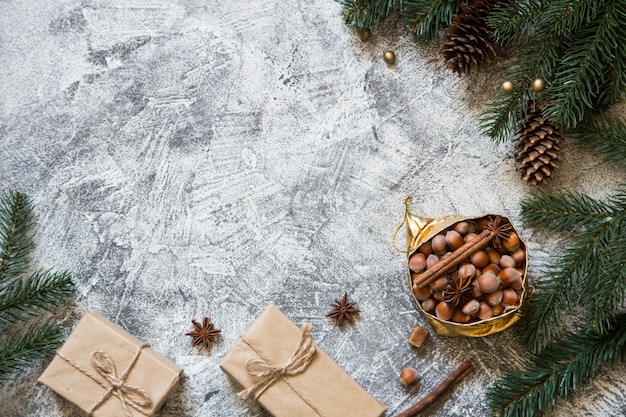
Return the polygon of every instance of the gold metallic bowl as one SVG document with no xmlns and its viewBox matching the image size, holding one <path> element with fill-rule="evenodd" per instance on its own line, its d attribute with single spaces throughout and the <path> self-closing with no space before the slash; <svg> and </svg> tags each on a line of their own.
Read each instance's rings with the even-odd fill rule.
<svg viewBox="0 0 626 417">
<path fill-rule="evenodd" d="M 439 233 L 462 221 L 477 221 L 485 217 L 495 215 L 489 214 L 484 216 L 473 218 L 456 215 L 450 215 L 437 218 L 426 218 L 414 215 L 408 208 L 408 202 L 412 199 L 408 196 L 405 200 L 405 213 L 404 220 L 398 230 L 404 225 L 406 229 L 406 240 L 407 244 L 406 257 L 406 268 L 408 279 L 408 287 L 420 310 L 437 334 L 449 336 L 481 337 L 500 332 L 508 328 L 518 321 L 521 316 L 521 309 L 526 305 L 532 291 L 529 291 L 527 275 L 528 256 L 526 243 L 520 238 L 520 247 L 524 248 L 525 258 L 522 277 L 523 285 L 517 306 L 504 313 L 486 320 L 481 320 L 468 323 L 459 323 L 443 320 L 425 311 L 413 294 L 411 271 L 409 267 L 409 259 L 419 248 L 423 244 Z M 507 217 L 499 216 L 510 223 L 515 233 L 520 236 L 518 232 Z"/>
</svg>

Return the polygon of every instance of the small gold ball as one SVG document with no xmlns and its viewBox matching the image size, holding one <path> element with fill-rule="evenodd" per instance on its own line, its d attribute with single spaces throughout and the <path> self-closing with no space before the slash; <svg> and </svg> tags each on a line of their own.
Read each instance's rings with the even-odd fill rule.
<svg viewBox="0 0 626 417">
<path fill-rule="evenodd" d="M 386 51 L 383 56 L 386 63 L 391 65 L 395 63 L 396 58 L 394 52 L 392 51 Z"/>
<path fill-rule="evenodd" d="M 505 94 L 509 94 L 513 93 L 514 89 L 514 85 L 513 82 L 506 80 L 508 81 L 504 81 L 501 86 L 502 90 Z"/>
<path fill-rule="evenodd" d="M 536 92 L 542 92 L 545 88 L 545 82 L 543 79 L 539 78 L 538 78 L 534 80 L 532 84 L 532 90 Z"/>
<path fill-rule="evenodd" d="M 363 41 L 367 41 L 370 37 L 371 36 L 371 32 L 370 29 L 364 28 L 366 29 L 361 29 L 359 32 L 360 39 Z"/>
</svg>

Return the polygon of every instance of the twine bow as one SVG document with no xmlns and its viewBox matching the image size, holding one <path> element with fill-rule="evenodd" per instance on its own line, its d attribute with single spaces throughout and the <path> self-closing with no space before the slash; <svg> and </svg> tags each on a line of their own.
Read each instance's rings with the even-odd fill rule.
<svg viewBox="0 0 626 417">
<path fill-rule="evenodd" d="M 136 408 L 143 408 L 151 405 L 151 401 L 147 393 L 143 390 L 137 387 L 131 386 L 124 383 L 125 378 L 128 371 L 118 378 L 114 361 L 106 354 L 100 351 L 95 351 L 92 356 L 92 363 L 100 375 L 106 379 L 109 383 L 110 387 L 107 393 L 93 409 L 97 408 L 109 395 L 114 395 L 119 398 L 121 405 L 127 417 L 133 417 L 129 406 Z"/>
<path fill-rule="evenodd" d="M 118 398 L 126 416 L 133 417 L 131 407 L 147 417 L 147 414 L 141 409 L 151 406 L 152 402 L 147 393 L 143 390 L 125 383 L 125 379 L 137 360 L 142 349 L 149 346 L 148 344 L 142 344 L 139 348 L 123 374 L 118 376 L 115 362 L 109 355 L 101 351 L 97 351 L 92 354 L 91 363 L 101 377 L 102 377 L 108 382 L 108 386 L 102 382 L 85 369 L 81 368 L 78 364 L 65 357 L 58 350 L 56 355 L 107 390 L 102 398 L 88 410 L 89 416 L 112 395 Z"/>
<path fill-rule="evenodd" d="M 258 382 L 248 388 L 239 392 L 238 396 L 243 399 L 253 395 L 257 398 L 268 388 L 281 378 L 287 376 L 292 376 L 303 372 L 309 365 L 315 352 L 315 347 L 310 333 L 312 325 L 306 322 L 302 325 L 300 342 L 295 350 L 290 357 L 284 364 L 276 366 L 270 364 L 266 361 L 259 359 L 251 359 L 246 362 L 246 371 Z"/>
</svg>

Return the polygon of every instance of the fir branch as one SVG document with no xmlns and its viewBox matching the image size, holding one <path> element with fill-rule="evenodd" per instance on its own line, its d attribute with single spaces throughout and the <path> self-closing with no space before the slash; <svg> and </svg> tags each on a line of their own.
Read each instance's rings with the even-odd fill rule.
<svg viewBox="0 0 626 417">
<path fill-rule="evenodd" d="M 26 271 L 29 265 L 29 259 L 28 255 L 33 246 L 32 241 L 32 233 L 35 217 L 32 211 L 30 199 L 24 194 L 10 190 L 3 193 L 0 197 L 0 289 L 5 285 L 22 273 Z"/>
<path fill-rule="evenodd" d="M 617 29 L 620 23 L 615 8 L 615 1 L 611 1 L 606 8 L 600 12 L 592 22 L 573 33 L 565 44 L 561 64 L 556 70 L 554 76 L 555 83 L 551 83 L 549 87 L 552 98 L 544 113 L 554 122 L 569 128 L 575 128 L 580 121 L 584 119 L 587 112 L 595 108 L 596 99 L 601 93 L 605 81 L 606 67 L 614 60 L 616 48 L 622 48 L 621 41 L 618 37 Z"/>
<path fill-rule="evenodd" d="M 337 0 L 341 4 L 343 8 L 342 12 L 344 23 L 355 26 L 358 29 L 368 29 L 375 28 L 381 25 L 391 13 L 399 8 L 402 4 L 402 0 Z"/>
<path fill-rule="evenodd" d="M 491 37 L 503 46 L 510 46 L 523 43 L 530 37 L 536 37 L 543 14 L 550 4 L 549 0 L 530 0 L 522 2 L 501 2 L 498 6 L 493 8 L 487 20 L 487 24 L 492 30 Z"/>
<path fill-rule="evenodd" d="M 602 87 L 595 104 L 599 109 L 606 108 L 611 105 L 625 100 L 626 84 L 626 50 L 621 42 L 614 46 L 614 57 L 605 67 L 605 73 L 604 77 L 605 83 Z M 622 21 L 626 17 L 626 0 L 616 4 L 617 13 Z M 618 25 L 615 29 L 617 39 L 626 39 L 626 25 Z"/>
<path fill-rule="evenodd" d="M 567 399 L 576 389 L 596 376 L 603 368 L 617 365 L 626 359 L 626 314 L 619 314 L 611 322 L 611 331 L 601 334 L 586 331 L 570 334 L 565 338 L 551 345 L 539 354 L 535 355 L 530 365 L 524 369 L 515 371 L 497 381 L 487 391 L 487 396 L 493 415 L 499 417 L 514 417 L 542 415 L 554 406 L 557 396 Z"/>
<path fill-rule="evenodd" d="M 426 40 L 434 40 L 439 36 L 439 32 L 442 27 L 449 26 L 452 20 L 452 15 L 459 11 L 461 0 L 404 0 L 402 3 L 401 12 L 405 19 L 410 30 L 418 36 Z"/>
<path fill-rule="evenodd" d="M 619 164 L 626 168 L 626 121 L 622 119 L 610 117 L 606 116 L 594 118 L 588 118 L 578 126 L 576 130 L 572 131 L 570 136 L 578 141 L 587 148 L 600 155 L 608 161 Z"/>
<path fill-rule="evenodd" d="M 611 204 L 596 200 L 586 195 L 567 191 L 550 192 L 538 190 L 529 197 L 523 198 L 520 203 L 521 211 L 521 219 L 525 225 L 551 232 L 568 232 L 597 224 L 605 221 L 615 214 L 615 208 Z"/>
<path fill-rule="evenodd" d="M 502 143 L 509 140 L 520 121 L 524 120 L 529 112 L 534 110 L 534 106 L 537 96 L 530 88 L 532 82 L 535 78 L 549 75 L 558 59 L 559 39 L 553 35 L 540 42 L 530 42 L 519 48 L 516 61 L 512 67 L 505 75 L 505 79 L 512 81 L 515 86 L 515 91 L 511 94 L 499 93 L 491 102 L 486 105 L 486 110 L 479 116 L 481 132 L 489 136 L 497 143 Z"/>
<path fill-rule="evenodd" d="M 561 328 L 561 315 L 563 310 L 572 307 L 574 303 L 582 304 L 587 312 L 590 328 L 600 333 L 605 332 L 611 317 L 619 311 L 626 296 L 626 283 L 623 266 L 626 261 L 626 246 L 622 245 L 626 228 L 626 191 L 620 191 L 603 203 L 581 194 L 566 192 L 557 194 L 537 193 L 533 199 L 522 200 L 522 221 L 529 226 L 539 227 L 549 232 L 560 232 L 575 233 L 572 241 L 547 269 L 546 278 L 537 285 L 537 291 L 524 315 L 524 326 L 518 327 L 517 332 L 519 339 L 534 352 L 538 352 L 558 336 Z"/>
<path fill-rule="evenodd" d="M 19 280 L 15 280 L 0 291 L 0 324 L 13 323 L 27 319 L 30 317 L 42 314 L 43 310 L 49 310 L 57 305 L 62 300 L 72 295 L 75 289 L 69 272 L 53 273 L 49 271 L 38 271 L 25 281 Z"/>
<path fill-rule="evenodd" d="M 62 343 L 63 337 L 58 327 L 49 321 L 40 325 L 35 323 L 17 333 L 5 336 L 5 339 L 0 350 L 0 380 L 6 380 L 14 373 L 21 369 L 28 367 L 30 362 L 45 358 L 50 352 Z"/>
</svg>

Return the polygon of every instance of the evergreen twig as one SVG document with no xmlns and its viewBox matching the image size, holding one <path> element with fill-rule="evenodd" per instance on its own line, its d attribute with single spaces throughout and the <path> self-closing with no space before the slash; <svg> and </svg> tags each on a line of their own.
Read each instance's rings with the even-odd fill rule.
<svg viewBox="0 0 626 417">
<path fill-rule="evenodd" d="M 608 161 L 619 164 L 626 169 L 626 121 L 614 117 L 602 116 L 604 117 L 590 118 L 586 119 L 584 123 L 580 124 L 576 130 L 571 133 L 571 137 L 577 140 L 584 146 L 603 157 Z"/>
<path fill-rule="evenodd" d="M 493 9 L 488 19 L 493 39 L 510 48 L 516 48 L 513 67 L 503 78 L 512 81 L 516 88 L 512 95 L 496 94 L 480 117 L 482 131 L 497 142 L 509 140 L 516 125 L 527 116 L 528 111 L 539 99 L 543 104 L 543 113 L 554 123 L 568 129 L 573 129 L 594 111 L 601 110 L 623 99 L 626 88 L 626 49 L 622 45 L 626 30 L 621 23 L 626 16 L 626 0 L 579 0 L 575 2 L 563 0 L 530 0 L 522 2 L 501 2 L 499 6 Z M 546 90 L 538 94 L 532 91 L 531 84 L 535 78 L 543 78 L 547 84 Z"/>
<path fill-rule="evenodd" d="M 439 32 L 442 27 L 449 26 L 452 20 L 452 15 L 459 11 L 461 0 L 403 0 L 402 5 L 401 12 L 405 19 L 410 30 L 416 35 L 426 40 L 433 40 L 439 36 Z"/>
<path fill-rule="evenodd" d="M 32 212 L 30 199 L 26 195 L 11 190 L 3 193 L 0 197 L 0 287 L 26 271 L 29 265 L 29 253 L 33 246 L 32 239 L 32 231 L 34 223 L 34 215 Z"/>
<path fill-rule="evenodd" d="M 16 280 L 0 290 L 0 324 L 14 324 L 19 321 L 27 320 L 30 317 L 40 315 L 43 310 L 49 310 L 56 305 L 59 301 L 72 295 L 74 291 L 74 287 L 71 276 L 68 272 L 55 273 L 48 271 L 37 271 L 27 280 Z"/>
<path fill-rule="evenodd" d="M 499 380 L 487 390 L 487 396 L 493 415 L 499 417 L 526 417 L 545 414 L 555 403 L 558 396 L 565 399 L 579 387 L 593 378 L 605 367 L 613 367 L 626 359 L 626 313 L 621 313 L 610 322 L 610 331 L 602 334 L 594 332 L 583 331 L 569 334 L 563 339 L 549 346 L 539 354 L 535 355 L 530 364 L 522 370 L 516 370 Z"/>
<path fill-rule="evenodd" d="M 4 342 L 0 347 L 0 380 L 7 380 L 11 374 L 29 366 L 32 361 L 38 360 L 43 358 L 62 343 L 63 339 L 62 335 L 57 325 L 49 321 L 42 324 L 38 324 L 34 323 L 22 330 L 5 338 Z"/>
<path fill-rule="evenodd" d="M 27 319 L 41 315 L 73 294 L 75 287 L 68 272 L 55 273 L 47 270 L 40 270 L 25 277 L 30 265 L 29 254 L 33 246 L 33 229 L 35 221 L 31 200 L 24 194 L 10 190 L 0 196 L 0 330 L 0 380 L 7 379 L 9 374 L 27 366 L 29 362 L 42 357 L 61 342 L 62 338 L 59 328 L 48 321 L 41 325 L 32 324 L 24 327 Z"/>
<path fill-rule="evenodd" d="M 619 38 L 618 28 L 621 23 L 618 13 L 617 6 L 618 1 L 607 1 L 605 7 L 593 8 L 593 12 L 589 15 L 592 19 L 588 24 L 579 27 L 576 31 L 570 30 L 571 35 L 565 38 L 563 53 L 553 76 L 554 82 L 550 84 L 551 96 L 551 101 L 545 112 L 553 122 L 560 124 L 568 128 L 575 128 L 596 105 L 597 100 L 608 80 L 605 79 L 613 59 L 623 48 L 623 39 Z M 577 14 L 584 14 L 587 8 L 579 8 Z"/>
<path fill-rule="evenodd" d="M 402 0 L 380 0 L 376 1 L 368 0 L 338 0 L 343 7 L 342 11 L 344 23 L 355 26 L 358 29 L 371 29 L 380 26 L 392 12 L 397 10 L 402 5 Z"/>
<path fill-rule="evenodd" d="M 576 304 L 582 304 L 588 313 L 588 327 L 599 333 L 606 332 L 610 321 L 623 304 L 626 296 L 626 278 L 623 266 L 626 261 L 626 245 L 622 245 L 626 231 L 626 188 L 612 196 L 604 203 L 582 194 L 569 192 L 552 193 L 540 192 L 521 201 L 521 218 L 526 225 L 543 229 L 548 232 L 567 232 L 573 235 L 572 241 L 547 269 L 545 280 L 537 283 L 537 290 L 524 317 L 524 325 L 517 328 L 520 338 L 531 350 L 538 352 L 560 334 L 562 311 Z"/>
</svg>

